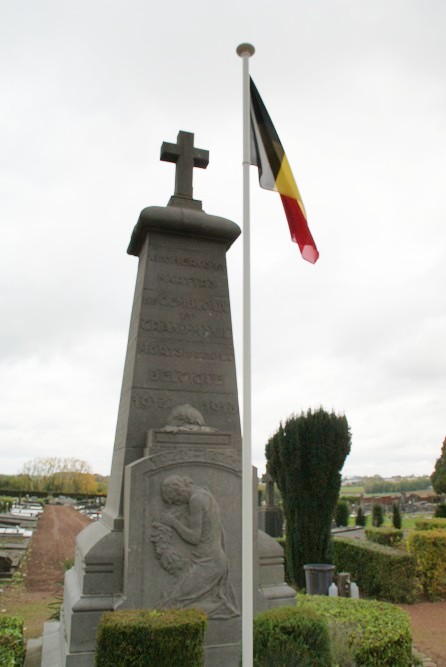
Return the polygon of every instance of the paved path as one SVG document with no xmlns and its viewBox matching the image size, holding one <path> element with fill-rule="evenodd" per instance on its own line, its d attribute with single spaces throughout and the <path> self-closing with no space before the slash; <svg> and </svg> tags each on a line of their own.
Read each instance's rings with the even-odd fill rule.
<svg viewBox="0 0 446 667">
<path fill-rule="evenodd" d="M 398 605 L 409 613 L 411 617 L 413 638 L 414 645 L 422 652 L 431 658 L 434 663 L 439 667 L 446 667 L 446 601 L 438 602 L 422 602 L 412 605 Z"/>
</svg>

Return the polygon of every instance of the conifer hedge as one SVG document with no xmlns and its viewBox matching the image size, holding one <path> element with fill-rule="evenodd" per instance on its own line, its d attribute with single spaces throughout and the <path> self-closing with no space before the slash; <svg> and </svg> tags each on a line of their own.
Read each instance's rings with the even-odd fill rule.
<svg viewBox="0 0 446 667">
<path fill-rule="evenodd" d="M 362 526 L 362 527 L 366 526 L 367 520 L 367 518 L 363 511 L 362 507 L 358 507 L 357 512 L 355 519 L 355 525 L 358 526 Z"/>
<path fill-rule="evenodd" d="M 195 609 L 171 609 L 169 610 L 125 610 L 113 612 L 107 612 L 102 616 L 98 627 L 96 657 L 96 667 L 172 667 L 176 665 L 183 667 L 202 667 L 204 663 L 204 636 L 208 618 L 202 611 Z"/>
<path fill-rule="evenodd" d="M 419 519 L 415 521 L 415 530 L 419 531 L 430 530 L 446 530 L 446 518 L 429 518 Z"/>
<path fill-rule="evenodd" d="M 328 622 L 333 645 L 334 663 L 340 665 L 353 664 L 359 667 L 410 667 L 412 663 L 412 640 L 409 614 L 398 607 L 388 603 L 375 601 L 345 598 L 333 598 L 325 596 L 297 596 L 297 608 L 313 610 Z M 350 659 L 345 661 L 346 653 Z M 319 664 L 316 660 L 315 665 Z"/>
<path fill-rule="evenodd" d="M 392 547 L 402 543 L 403 537 L 403 532 L 402 530 L 389 527 L 381 527 L 379 528 L 371 527 L 365 529 L 365 535 L 367 540 L 373 542 Z"/>
<path fill-rule="evenodd" d="M 436 508 L 434 516 L 437 518 L 446 518 L 446 503 L 439 503 Z"/>
<path fill-rule="evenodd" d="M 407 550 L 415 557 L 417 575 L 424 593 L 430 600 L 434 600 L 446 598 L 446 530 L 415 530 L 410 533 L 407 540 Z"/>
<path fill-rule="evenodd" d="M 341 471 L 351 445 L 351 435 L 346 417 L 327 412 L 321 408 L 314 412 L 310 410 L 297 416 L 291 416 L 278 430 L 266 444 L 267 469 L 278 486 L 282 496 L 283 508 L 287 526 L 286 553 L 287 570 L 292 582 L 299 587 L 305 587 L 304 564 L 331 562 L 331 538 L 330 533 L 331 523 L 341 485 Z"/>
<path fill-rule="evenodd" d="M 398 530 L 402 529 L 402 519 L 400 509 L 398 503 L 393 503 L 392 508 L 392 523 L 394 528 Z"/>
<path fill-rule="evenodd" d="M 416 570 L 416 562 L 414 556 L 401 550 L 370 542 L 349 538 L 334 538 L 333 543 L 333 561 L 338 572 L 349 572 L 361 591 L 366 595 L 394 602 L 403 602 L 412 603 L 416 596 L 417 587 Z"/>
<path fill-rule="evenodd" d="M 283 667 L 298 665 L 302 667 L 329 667 L 333 665 L 329 632 L 327 622 L 312 610 L 288 606 L 275 608 L 261 613 L 254 619 L 254 667 L 271 667 L 275 665 Z"/>
<path fill-rule="evenodd" d="M 378 503 L 374 503 L 372 507 L 372 524 L 373 526 L 378 528 L 383 525 L 384 521 L 384 514 L 382 505 Z"/>
<path fill-rule="evenodd" d="M 335 516 L 335 523 L 337 527 L 344 527 L 348 526 L 350 511 L 350 506 L 347 500 L 338 500 L 336 507 Z"/>
</svg>

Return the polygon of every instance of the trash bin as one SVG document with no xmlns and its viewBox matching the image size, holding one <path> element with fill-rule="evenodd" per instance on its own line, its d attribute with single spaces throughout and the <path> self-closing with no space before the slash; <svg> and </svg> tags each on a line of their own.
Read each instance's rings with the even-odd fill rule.
<svg viewBox="0 0 446 667">
<path fill-rule="evenodd" d="M 306 564 L 304 566 L 306 583 L 306 590 L 307 594 L 316 595 L 328 595 L 328 590 L 330 585 L 333 581 L 333 577 L 335 566 L 331 564 Z"/>
</svg>

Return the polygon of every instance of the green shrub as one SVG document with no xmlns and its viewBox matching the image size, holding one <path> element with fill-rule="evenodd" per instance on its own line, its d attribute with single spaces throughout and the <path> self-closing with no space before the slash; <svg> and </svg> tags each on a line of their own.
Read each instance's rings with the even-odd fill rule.
<svg viewBox="0 0 446 667">
<path fill-rule="evenodd" d="M 5 496 L 0 496 L 0 511 L 2 512 L 6 512 L 10 511 L 15 499 L 13 497 Z"/>
<path fill-rule="evenodd" d="M 432 530 L 446 530 L 446 518 L 427 518 L 423 519 L 419 519 L 415 521 L 415 530 L 419 531 Z"/>
<path fill-rule="evenodd" d="M 414 601 L 417 588 L 415 558 L 406 552 L 379 544 L 348 538 L 335 538 L 333 542 L 333 562 L 338 572 L 349 572 L 361 591 L 367 595 L 395 602 L 406 602 L 410 603 Z"/>
<path fill-rule="evenodd" d="M 402 520 L 401 515 L 400 508 L 398 503 L 393 503 L 392 510 L 392 523 L 394 528 L 398 530 L 402 529 Z"/>
<path fill-rule="evenodd" d="M 436 506 L 435 515 L 433 515 L 437 518 L 446 518 L 446 503 L 439 503 L 437 507 Z"/>
<path fill-rule="evenodd" d="M 434 491 L 438 494 L 446 493 L 446 437 L 443 442 L 442 449 L 440 457 L 436 460 L 434 471 L 430 477 Z"/>
<path fill-rule="evenodd" d="M 384 515 L 382 505 L 378 503 L 374 503 L 372 507 L 372 525 L 375 527 L 380 527 L 384 522 Z"/>
<path fill-rule="evenodd" d="M 366 524 L 367 518 L 363 511 L 362 507 L 358 507 L 357 513 L 355 519 L 355 525 L 358 526 L 365 526 Z"/>
<path fill-rule="evenodd" d="M 348 526 L 350 510 L 350 507 L 348 502 L 344 500 L 339 500 L 336 505 L 335 518 L 335 523 L 337 527 L 344 527 Z"/>
<path fill-rule="evenodd" d="M 304 563 L 331 563 L 331 524 L 341 486 L 341 470 L 351 446 L 351 434 L 346 417 L 320 409 L 314 411 L 310 410 L 299 415 L 292 415 L 269 440 L 266 447 L 267 470 L 277 484 L 282 496 L 283 508 L 287 529 L 286 554 L 288 572 L 292 582 L 302 588 L 305 584 Z"/>
<path fill-rule="evenodd" d="M 0 616 L 0 665 L 3 667 L 22 667 L 25 656 L 25 646 L 23 636 L 23 619 L 15 616 Z"/>
<path fill-rule="evenodd" d="M 446 531 L 442 530 L 415 530 L 410 533 L 407 542 L 407 550 L 415 557 L 417 575 L 425 595 L 431 600 L 440 599 L 446 596 Z"/>
<path fill-rule="evenodd" d="M 404 531 L 389 527 L 381 527 L 379 528 L 371 527 L 365 529 L 365 535 L 367 540 L 380 544 L 392 547 L 396 545 L 401 544 L 403 537 L 403 532 Z"/>
<path fill-rule="evenodd" d="M 171 667 L 176 664 L 185 667 L 201 667 L 204 663 L 204 636 L 207 623 L 207 618 L 203 611 L 192 609 L 171 609 L 169 610 L 125 610 L 114 612 L 106 612 L 102 617 L 98 626 L 96 660 L 96 667 L 147 667 L 151 665 L 158 667 Z"/>
<path fill-rule="evenodd" d="M 343 638 L 354 655 L 354 663 L 358 667 L 410 667 L 411 663 L 412 642 L 410 620 L 408 613 L 397 607 L 388 603 L 366 600 L 343 598 L 332 598 L 324 596 L 297 596 L 297 608 L 313 610 L 326 619 L 330 627 L 331 633 L 335 635 L 339 643 L 339 638 Z M 334 661 L 343 666 L 347 663 L 339 660 L 335 652 Z"/>
<path fill-rule="evenodd" d="M 259 614 L 254 621 L 254 667 L 312 667 L 316 665 L 320 667 L 329 667 L 333 664 L 327 623 L 317 614 L 313 610 L 294 607 L 278 607 Z"/>
</svg>

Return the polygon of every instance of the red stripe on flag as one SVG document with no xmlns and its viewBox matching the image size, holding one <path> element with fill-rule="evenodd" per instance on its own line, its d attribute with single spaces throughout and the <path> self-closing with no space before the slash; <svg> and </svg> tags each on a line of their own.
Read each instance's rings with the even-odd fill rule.
<svg viewBox="0 0 446 667">
<path fill-rule="evenodd" d="M 308 226 L 307 221 L 299 206 L 298 202 L 293 198 L 280 194 L 282 201 L 289 227 L 292 240 L 298 244 L 303 258 L 313 264 L 318 260 L 319 254 Z"/>
</svg>

